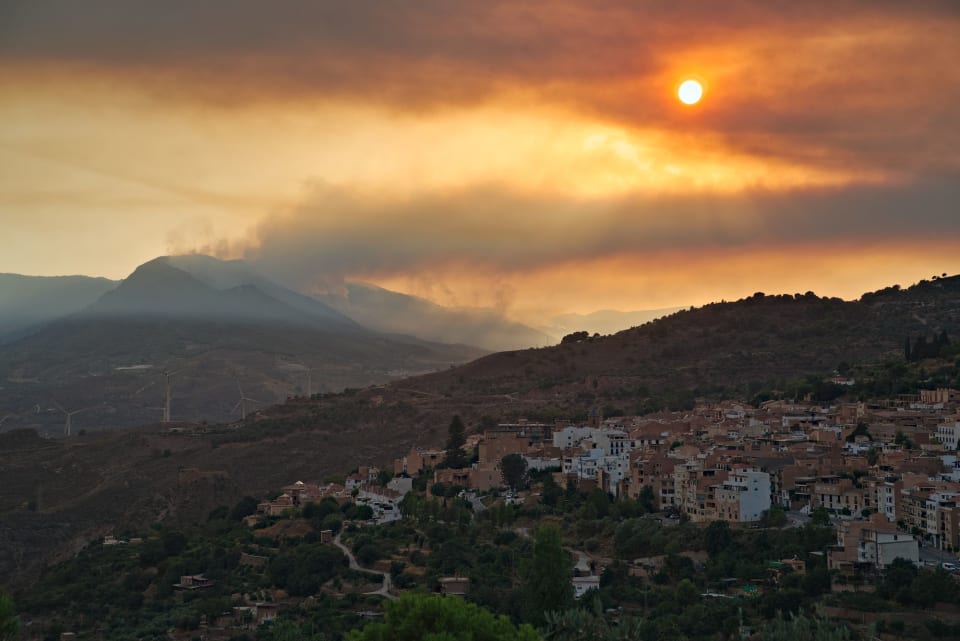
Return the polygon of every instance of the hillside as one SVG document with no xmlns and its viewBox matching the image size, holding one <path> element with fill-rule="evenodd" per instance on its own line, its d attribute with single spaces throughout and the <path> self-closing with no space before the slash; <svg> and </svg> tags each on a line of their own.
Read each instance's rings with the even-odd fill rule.
<svg viewBox="0 0 960 641">
<path fill-rule="evenodd" d="M 25 276 L 17 274 L 0 274 L 0 344 L 17 338 L 31 328 L 82 310 L 108 291 L 116 287 L 117 283 L 108 279 L 83 276 L 65 276 L 47 277 Z"/>
<path fill-rule="evenodd" d="M 586 331 L 590 334 L 598 333 L 603 335 L 615 333 L 671 314 L 683 308 L 664 308 L 662 309 L 632 311 L 606 310 L 600 310 L 586 314 L 574 313 L 561 314 L 550 319 L 550 332 L 558 336 L 562 336 L 577 331 Z"/>
<path fill-rule="evenodd" d="M 416 335 L 423 339 L 446 343 L 463 343 L 491 350 L 506 350 L 554 344 L 559 340 L 543 332 L 505 318 L 497 310 L 482 308 L 453 308 L 443 307 L 421 298 L 395 292 L 366 283 L 346 283 L 343 293 L 319 295 L 318 299 L 367 327 L 380 332 Z M 624 323 L 620 328 L 630 326 Z"/>
<path fill-rule="evenodd" d="M 820 378 L 845 364 L 904 367 L 904 339 L 943 332 L 955 337 L 960 333 L 960 277 L 924 282 L 903 291 L 893 287 L 850 302 L 813 296 L 761 296 L 681 312 L 618 334 L 550 347 L 490 355 L 463 366 L 348 393 L 327 395 L 268 408 L 241 425 L 197 427 L 193 437 L 170 433 L 158 427 L 49 442 L 22 435 L 0 435 L 0 541 L 8 541 L 0 552 L 0 576 L 14 568 L 27 573 L 33 562 L 85 540 L 108 524 L 126 519 L 189 518 L 248 493 L 261 493 L 295 479 L 321 479 L 365 463 L 384 463 L 415 445 L 442 445 L 451 415 L 459 413 L 472 430 L 490 421 L 523 417 L 544 419 L 585 417 L 590 408 L 631 413 L 692 404 L 695 395 L 750 398 L 757 392 L 779 390 L 787 394 L 798 391 L 797 380 L 810 373 Z M 955 365 L 949 361 L 939 372 L 934 363 L 912 365 L 925 385 L 957 385 Z M 29 501 L 40 502 L 38 512 L 25 510 Z"/>
<path fill-rule="evenodd" d="M 460 345 L 441 345 L 406 336 L 387 336 L 366 329 L 326 305 L 246 272 L 238 266 L 200 257 L 185 261 L 161 258 L 142 265 L 116 287 L 76 314 L 52 322 L 7 345 L 0 354 L 0 416 L 8 414 L 8 427 L 33 427 L 50 434 L 64 431 L 64 411 L 84 410 L 73 422 L 77 429 L 92 430 L 135 426 L 160 420 L 165 397 L 164 371 L 177 372 L 172 382 L 172 418 L 179 420 L 229 421 L 240 417 L 235 412 L 241 389 L 260 408 L 296 395 L 358 387 L 448 367 L 482 355 L 482 350 Z M 197 269 L 199 276 L 176 265 Z"/>
</svg>

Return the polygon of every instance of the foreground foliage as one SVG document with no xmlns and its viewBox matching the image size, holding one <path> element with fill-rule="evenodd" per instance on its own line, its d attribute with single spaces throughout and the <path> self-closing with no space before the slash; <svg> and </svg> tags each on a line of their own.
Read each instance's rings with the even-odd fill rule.
<svg viewBox="0 0 960 641">
<path fill-rule="evenodd" d="M 763 641 L 849 641 L 851 637 L 849 630 L 842 626 L 838 626 L 825 619 L 808 617 L 801 613 L 788 618 L 779 615 L 764 627 L 762 634 Z"/>
<path fill-rule="evenodd" d="M 524 624 L 516 627 L 507 617 L 495 615 L 471 603 L 455 598 L 418 594 L 406 594 L 399 599 L 387 605 L 385 621 L 381 623 L 370 623 L 363 630 L 347 633 L 346 641 L 537 641 L 541 638 L 531 626 Z"/>
<path fill-rule="evenodd" d="M 18 637 L 19 630 L 19 626 L 13 601 L 7 594 L 0 593 L 0 641 L 12 641 Z"/>
</svg>

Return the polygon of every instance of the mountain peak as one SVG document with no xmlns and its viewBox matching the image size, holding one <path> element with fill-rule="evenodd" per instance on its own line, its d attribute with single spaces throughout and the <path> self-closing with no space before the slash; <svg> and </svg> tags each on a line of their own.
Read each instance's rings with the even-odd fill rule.
<svg viewBox="0 0 960 641">
<path fill-rule="evenodd" d="M 163 258 L 157 258 L 139 266 L 115 289 L 105 294 L 86 310 L 86 314 L 103 315 L 145 315 L 176 316 L 181 314 L 192 315 L 208 306 L 212 290 L 188 273 L 171 265 Z"/>
<path fill-rule="evenodd" d="M 329 331 L 361 331 L 354 322 L 324 304 L 287 289 L 259 275 L 243 261 L 223 261 L 209 256 L 191 255 L 158 257 L 139 266 L 114 290 L 107 293 L 85 311 L 85 315 L 223 320 L 234 322 L 275 322 L 312 327 Z"/>
</svg>

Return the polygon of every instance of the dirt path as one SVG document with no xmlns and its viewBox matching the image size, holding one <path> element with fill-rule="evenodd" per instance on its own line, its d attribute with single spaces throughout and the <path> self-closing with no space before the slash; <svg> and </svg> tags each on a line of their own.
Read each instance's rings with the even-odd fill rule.
<svg viewBox="0 0 960 641">
<path fill-rule="evenodd" d="M 366 572 L 382 576 L 382 585 L 379 589 L 363 594 L 374 594 L 383 596 L 389 599 L 395 599 L 398 597 L 390 592 L 392 585 L 391 579 L 389 573 L 383 573 L 361 567 L 352 552 L 349 548 L 342 543 L 340 534 L 339 532 L 332 542 L 348 557 L 348 565 L 351 570 Z"/>
</svg>

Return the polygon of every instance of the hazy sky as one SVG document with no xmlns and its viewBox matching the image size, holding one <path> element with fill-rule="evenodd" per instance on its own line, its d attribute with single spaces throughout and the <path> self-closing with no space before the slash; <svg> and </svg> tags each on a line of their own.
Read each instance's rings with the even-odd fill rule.
<svg viewBox="0 0 960 641">
<path fill-rule="evenodd" d="M 554 1 L 547 3 L 448 0 L 323 2 L 70 0 L 6 0 L 0 14 L 0 271 L 40 274 L 84 273 L 118 278 L 159 254 L 194 251 L 250 258 L 271 274 L 308 290 L 334 288 L 343 277 L 367 280 L 448 303 L 498 305 L 520 319 L 561 311 L 661 308 L 766 292 L 806 291 L 850 297 L 877 287 L 960 271 L 960 8 L 956 1 Z M 705 98 L 692 108 L 676 100 L 676 86 L 691 76 L 705 84 Z"/>
</svg>

